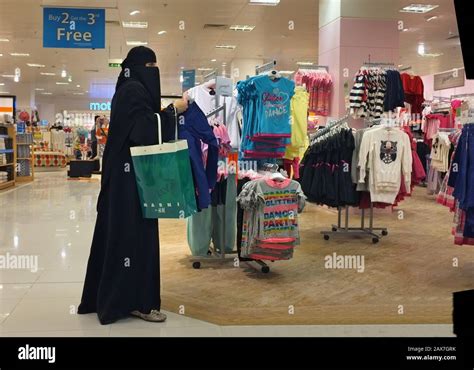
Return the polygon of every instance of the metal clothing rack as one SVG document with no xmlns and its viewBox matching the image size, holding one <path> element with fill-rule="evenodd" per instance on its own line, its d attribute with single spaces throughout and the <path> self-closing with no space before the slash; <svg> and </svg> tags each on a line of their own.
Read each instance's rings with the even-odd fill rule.
<svg viewBox="0 0 474 370">
<path fill-rule="evenodd" d="M 335 236 L 346 235 L 354 235 L 371 236 L 374 244 L 378 243 L 380 239 L 384 236 L 388 235 L 388 229 L 384 227 L 375 228 L 373 225 L 374 216 L 373 213 L 373 203 L 371 203 L 369 214 L 369 225 L 367 228 L 365 225 L 365 209 L 361 209 L 361 222 L 360 227 L 349 227 L 349 207 L 338 207 L 338 218 L 337 225 L 332 225 L 332 231 L 321 231 L 320 233 L 324 235 L 324 240 L 329 240 L 331 235 Z M 342 209 L 345 208 L 345 218 L 344 225 L 341 225 L 342 215 Z"/>
<path fill-rule="evenodd" d="M 256 66 L 255 70 L 255 74 L 258 75 L 260 74 L 271 70 L 274 69 L 277 63 L 276 60 L 273 60 L 273 61 L 266 63 L 260 66 Z"/>
</svg>

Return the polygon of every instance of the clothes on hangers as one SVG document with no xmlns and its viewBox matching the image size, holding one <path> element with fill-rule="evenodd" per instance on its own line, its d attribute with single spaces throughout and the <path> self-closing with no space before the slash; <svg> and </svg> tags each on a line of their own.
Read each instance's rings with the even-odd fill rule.
<svg viewBox="0 0 474 370">
<path fill-rule="evenodd" d="M 281 158 L 285 155 L 286 146 L 290 143 L 291 133 L 291 121 L 290 117 L 291 111 L 291 100 L 294 94 L 294 90 L 295 86 L 294 82 L 282 77 L 278 79 L 271 79 L 266 75 L 261 75 L 252 77 L 245 81 L 240 81 L 237 85 L 239 103 L 243 106 L 243 115 L 242 142 L 240 150 L 240 158 Z"/>
<path fill-rule="evenodd" d="M 314 139 L 311 145 L 307 150 L 300 166 L 300 183 L 308 201 L 326 205 L 331 207 L 335 207 L 358 204 L 358 197 L 351 179 L 351 164 L 354 147 L 354 138 L 351 129 L 344 123 L 334 126 L 330 123 L 325 131 Z"/>
<path fill-rule="evenodd" d="M 189 104 L 189 109 L 178 118 L 178 138 L 181 140 L 187 140 L 194 183 L 196 191 L 196 198 L 199 211 L 208 207 L 211 203 L 210 193 L 216 184 L 217 178 L 218 152 L 219 150 L 217 140 L 210 125 L 205 115 L 196 103 Z M 202 157 L 201 141 L 208 145 L 207 156 L 207 160 L 205 163 Z"/>
<path fill-rule="evenodd" d="M 225 123 L 231 142 L 232 148 L 239 149 L 241 140 L 241 131 L 239 126 L 238 115 L 241 109 L 236 98 L 234 96 L 228 97 L 219 96 L 219 100 L 217 106 L 218 107 L 222 106 L 225 101 L 226 107 L 226 112 Z M 206 115 L 216 109 L 216 102 L 217 96 L 209 94 L 211 90 L 208 82 L 194 87 L 186 91 L 187 96 L 193 100 Z M 218 120 L 223 124 L 223 112 L 221 111 L 216 115 Z M 212 116 L 208 120 L 211 123 Z"/>
<path fill-rule="evenodd" d="M 358 166 L 360 170 L 359 183 L 365 183 L 366 177 L 366 165 L 369 169 L 369 188 L 372 202 L 380 202 L 393 204 L 400 190 L 401 182 L 403 178 L 406 191 L 410 194 L 412 165 L 412 156 L 410 140 L 406 132 L 396 128 L 376 127 L 364 133 L 361 143 Z"/>
<path fill-rule="evenodd" d="M 325 70 L 300 69 L 295 73 L 294 80 L 297 86 L 305 85 L 309 100 L 308 102 L 309 106 L 309 111 L 317 115 L 328 116 L 330 111 L 330 99 L 333 82 L 332 76 Z"/>
<path fill-rule="evenodd" d="M 300 243 L 299 236 L 298 213 L 303 211 L 305 203 L 305 197 L 298 182 L 289 179 L 281 180 L 262 179 L 251 181 L 245 184 L 237 199 L 240 204 L 244 209 L 242 232 L 241 251 L 241 257 L 263 260 L 286 260 L 292 258 L 294 249 Z"/>
<path fill-rule="evenodd" d="M 423 110 L 422 105 L 424 101 L 424 87 L 423 82 L 420 76 L 414 76 L 407 73 L 402 73 L 401 76 L 405 98 L 405 102 L 409 103 L 411 106 L 411 114 L 421 114 Z"/>
</svg>

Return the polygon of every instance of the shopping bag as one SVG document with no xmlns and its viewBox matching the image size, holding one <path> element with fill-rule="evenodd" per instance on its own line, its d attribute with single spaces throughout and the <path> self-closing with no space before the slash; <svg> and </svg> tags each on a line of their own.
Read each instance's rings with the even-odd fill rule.
<svg viewBox="0 0 474 370">
<path fill-rule="evenodd" d="M 177 124 L 175 141 L 163 143 L 161 133 L 161 117 L 156 113 L 158 121 L 158 145 L 135 147 L 130 147 L 135 173 L 136 181 L 142 208 L 143 217 L 149 219 L 169 218 L 173 219 L 189 217 L 197 212 L 196 200 L 188 148 L 187 140 L 177 140 Z"/>
</svg>

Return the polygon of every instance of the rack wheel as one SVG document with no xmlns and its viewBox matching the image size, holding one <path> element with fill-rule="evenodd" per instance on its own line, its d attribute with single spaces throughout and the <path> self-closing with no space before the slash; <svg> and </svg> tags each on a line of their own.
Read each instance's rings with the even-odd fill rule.
<svg viewBox="0 0 474 370">
<path fill-rule="evenodd" d="M 388 231 L 386 230 L 382 230 L 382 232 L 381 232 L 383 236 L 387 236 L 388 235 Z"/>
<path fill-rule="evenodd" d="M 261 270 L 263 274 L 264 272 L 265 274 L 270 272 L 270 267 L 268 266 L 262 266 Z"/>
<path fill-rule="evenodd" d="M 337 228 L 336 227 L 332 227 L 332 231 L 335 232 L 337 231 Z"/>
<path fill-rule="evenodd" d="M 202 264 L 198 261 L 194 262 L 193 261 L 192 267 L 195 269 L 200 269 L 201 265 Z"/>
<path fill-rule="evenodd" d="M 324 240 L 326 240 L 326 241 L 330 239 L 329 235 L 324 235 Z"/>
<path fill-rule="evenodd" d="M 379 242 L 379 238 L 374 237 L 373 239 L 372 237 L 372 240 L 373 244 L 377 244 Z"/>
</svg>

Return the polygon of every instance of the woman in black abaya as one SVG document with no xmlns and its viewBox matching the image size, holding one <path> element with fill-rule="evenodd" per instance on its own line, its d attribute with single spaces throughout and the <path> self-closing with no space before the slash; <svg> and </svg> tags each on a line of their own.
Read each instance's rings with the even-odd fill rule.
<svg viewBox="0 0 474 370">
<path fill-rule="evenodd" d="M 131 314 L 148 321 L 161 322 L 166 321 L 166 316 L 160 312 L 160 277 L 158 224 L 157 220 L 143 218 L 135 177 L 130 147 L 157 144 L 158 140 L 157 120 L 155 113 L 160 113 L 163 141 L 169 141 L 174 139 L 177 114 L 187 110 L 187 102 L 181 99 L 161 112 L 160 72 L 156 64 L 156 54 L 150 49 L 143 46 L 131 49 L 123 63 L 112 104 L 108 140 L 104 151 L 101 187 L 97 205 L 97 217 L 81 302 L 78 310 L 78 314 L 97 313 L 101 324 L 108 324 Z"/>
</svg>

